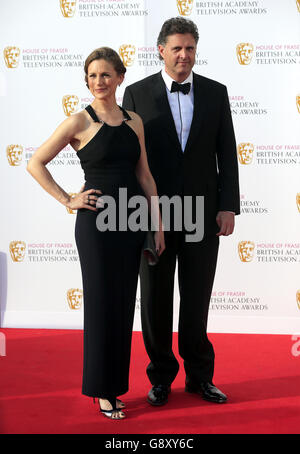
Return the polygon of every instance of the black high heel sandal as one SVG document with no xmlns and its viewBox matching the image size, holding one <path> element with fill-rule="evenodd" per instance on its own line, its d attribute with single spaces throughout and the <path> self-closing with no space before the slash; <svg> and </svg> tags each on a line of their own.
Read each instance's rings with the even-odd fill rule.
<svg viewBox="0 0 300 454">
<path fill-rule="evenodd" d="M 125 408 L 125 404 L 120 400 L 113 397 L 108 398 L 108 397 L 102 398 L 103 399 L 108 400 L 108 401 L 112 407 L 112 409 L 110 410 L 105 410 L 101 408 L 100 402 L 100 398 L 96 398 L 98 399 L 99 408 L 99 411 L 109 418 L 109 419 L 120 420 L 125 418 L 125 415 L 122 410 Z M 118 408 L 117 406 L 117 402 L 123 405 L 122 407 Z M 120 416 L 119 416 L 120 411 L 124 415 Z M 94 397 L 93 400 L 94 404 L 96 403 Z"/>
</svg>

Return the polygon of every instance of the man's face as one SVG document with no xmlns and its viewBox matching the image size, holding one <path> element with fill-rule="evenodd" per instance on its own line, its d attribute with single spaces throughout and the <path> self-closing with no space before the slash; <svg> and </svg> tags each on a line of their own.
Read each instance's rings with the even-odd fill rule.
<svg viewBox="0 0 300 454">
<path fill-rule="evenodd" d="M 189 33 L 184 34 L 176 34 L 168 36 L 165 46 L 159 45 L 158 47 L 160 54 L 164 60 L 167 74 L 179 83 L 184 81 L 188 77 L 191 72 L 195 62 L 196 48 L 196 43 L 194 37 Z"/>
</svg>

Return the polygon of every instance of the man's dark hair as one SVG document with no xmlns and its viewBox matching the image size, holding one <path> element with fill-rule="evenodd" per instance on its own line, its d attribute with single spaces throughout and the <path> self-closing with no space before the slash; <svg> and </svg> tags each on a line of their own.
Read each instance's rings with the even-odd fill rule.
<svg viewBox="0 0 300 454">
<path fill-rule="evenodd" d="M 163 24 L 157 40 L 157 46 L 161 45 L 165 46 L 168 36 L 175 34 L 183 34 L 190 33 L 194 38 L 197 45 L 199 38 L 198 30 L 196 24 L 190 20 L 186 19 L 182 17 L 176 17 L 167 20 Z M 162 61 L 162 58 L 159 54 L 159 57 Z"/>
</svg>

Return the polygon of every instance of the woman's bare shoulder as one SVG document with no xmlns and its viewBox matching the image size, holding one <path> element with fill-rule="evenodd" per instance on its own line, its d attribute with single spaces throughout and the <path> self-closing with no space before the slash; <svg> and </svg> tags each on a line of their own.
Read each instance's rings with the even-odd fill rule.
<svg viewBox="0 0 300 454">
<path fill-rule="evenodd" d="M 81 125 L 85 125 L 89 118 L 88 114 L 87 114 L 86 110 L 82 110 L 82 111 L 73 114 L 69 117 L 68 117 L 70 124 L 72 123 L 79 126 Z"/>
<path fill-rule="evenodd" d="M 78 133 L 86 129 L 87 125 L 88 127 L 89 120 L 88 116 L 85 110 L 83 110 L 68 117 L 64 122 L 66 126 L 67 127 L 71 129 L 73 133 Z"/>
</svg>

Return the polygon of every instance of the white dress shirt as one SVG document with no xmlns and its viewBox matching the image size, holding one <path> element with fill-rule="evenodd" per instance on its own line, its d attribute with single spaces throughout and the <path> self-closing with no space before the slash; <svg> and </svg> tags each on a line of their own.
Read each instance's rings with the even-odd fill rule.
<svg viewBox="0 0 300 454">
<path fill-rule="evenodd" d="M 181 145 L 182 151 L 184 151 L 188 138 L 191 126 L 193 116 L 194 104 L 193 81 L 193 73 L 191 72 L 187 79 L 181 83 L 186 83 L 190 82 L 191 84 L 190 92 L 186 95 L 181 92 L 175 92 L 171 93 L 171 88 L 173 80 L 166 72 L 164 68 L 161 73 L 166 86 L 167 95 L 176 128 L 177 133 L 179 141 Z M 228 211 L 231 213 L 235 214 L 234 212 Z"/>
<path fill-rule="evenodd" d="M 193 115 L 194 105 L 193 82 L 193 73 L 191 72 L 187 79 L 181 83 L 186 83 L 191 82 L 191 87 L 190 92 L 186 95 L 181 92 L 175 92 L 171 93 L 171 88 L 173 80 L 166 72 L 164 68 L 162 71 L 162 76 L 166 86 L 166 90 L 169 103 L 173 117 L 179 141 L 181 145 L 182 151 L 184 151 L 188 138 L 191 126 Z"/>
</svg>

